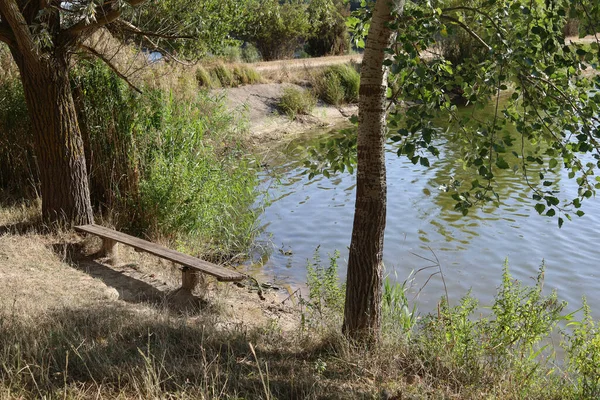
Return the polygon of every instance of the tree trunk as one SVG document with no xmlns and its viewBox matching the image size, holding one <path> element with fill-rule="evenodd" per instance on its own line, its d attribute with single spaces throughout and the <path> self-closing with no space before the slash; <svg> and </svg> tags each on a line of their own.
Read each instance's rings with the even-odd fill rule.
<svg viewBox="0 0 600 400">
<path fill-rule="evenodd" d="M 20 70 L 25 97 L 31 118 L 34 137 L 35 152 L 40 170 L 42 205 L 42 214 L 45 221 L 50 223 L 83 224 L 93 223 L 93 219 L 83 143 L 77 117 L 69 80 L 69 61 L 67 56 L 56 49 L 54 53 L 39 58 L 36 62 L 28 61 L 13 50 L 13 56 Z"/>
<path fill-rule="evenodd" d="M 386 219 L 386 194 L 387 190 L 385 165 L 386 117 L 386 71 L 383 65 L 385 55 L 384 50 L 390 47 L 394 35 L 386 24 L 391 20 L 392 4 L 389 0 L 378 0 L 375 5 L 361 68 L 361 80 L 359 94 L 357 181 L 356 203 L 353 228 L 349 255 L 343 330 L 346 335 L 356 340 L 377 340 L 380 331 L 383 263 L 383 248 Z M 405 2 L 401 0 L 398 6 L 402 9 Z"/>
</svg>

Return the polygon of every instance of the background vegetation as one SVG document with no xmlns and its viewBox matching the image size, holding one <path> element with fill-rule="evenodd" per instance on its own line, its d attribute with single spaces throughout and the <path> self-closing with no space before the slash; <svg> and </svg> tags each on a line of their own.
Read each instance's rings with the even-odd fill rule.
<svg viewBox="0 0 600 400">
<path fill-rule="evenodd" d="M 256 218 L 252 206 L 256 198 L 256 180 L 250 157 L 246 157 L 243 148 L 244 127 L 241 121 L 235 120 L 225 108 L 223 100 L 199 90 L 192 75 L 182 73 L 171 77 L 172 83 L 160 76 L 161 86 L 148 79 L 142 87 L 144 94 L 139 95 L 101 63 L 81 63 L 74 76 L 72 84 L 84 139 L 94 206 L 110 224 L 131 233 L 168 241 L 204 257 L 220 259 L 246 251 L 252 242 Z M 37 195 L 38 170 L 32 150 L 32 138 L 20 82 L 7 73 L 0 85 L 0 128 L 0 186 L 5 196 L 33 198 Z M 165 71 L 154 70 L 159 75 Z"/>
</svg>

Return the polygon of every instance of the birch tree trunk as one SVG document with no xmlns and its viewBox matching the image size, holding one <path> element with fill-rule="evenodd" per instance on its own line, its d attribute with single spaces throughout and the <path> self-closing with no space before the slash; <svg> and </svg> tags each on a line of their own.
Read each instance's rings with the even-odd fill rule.
<svg viewBox="0 0 600 400">
<path fill-rule="evenodd" d="M 386 121 L 386 71 L 383 65 L 385 57 L 385 49 L 389 48 L 394 36 L 388 25 L 392 18 L 392 2 L 385 0 L 377 0 L 374 8 L 361 68 L 361 79 L 359 93 L 357 184 L 355 212 L 349 255 L 343 328 L 343 332 L 349 337 L 359 340 L 377 340 L 381 324 L 381 310 L 384 232 L 386 223 L 386 199 L 387 191 L 385 161 Z M 401 11 L 404 6 L 404 0 L 395 5 Z"/>
</svg>

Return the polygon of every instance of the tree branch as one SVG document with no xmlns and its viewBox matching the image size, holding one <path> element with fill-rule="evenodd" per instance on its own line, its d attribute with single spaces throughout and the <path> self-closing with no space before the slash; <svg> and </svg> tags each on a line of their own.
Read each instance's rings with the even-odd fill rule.
<svg viewBox="0 0 600 400">
<path fill-rule="evenodd" d="M 113 72 L 128 84 L 130 88 L 141 94 L 144 93 L 129 80 L 127 76 L 120 72 L 117 67 L 112 64 L 110 60 L 100 53 L 91 47 L 81 44 L 78 46 L 83 50 L 93 55 L 104 62 Z"/>
<path fill-rule="evenodd" d="M 442 15 L 441 18 L 445 19 L 460 26 L 470 35 L 476 40 L 480 43 L 489 51 L 493 50 L 492 49 L 486 42 L 471 29 L 465 24 L 459 20 L 450 16 Z"/>
<path fill-rule="evenodd" d="M 501 29 L 500 28 L 490 15 L 478 9 L 472 7 L 462 6 L 458 6 L 456 7 L 451 7 L 442 9 L 442 12 L 463 11 L 468 11 L 479 14 L 485 17 L 494 27 L 498 33 L 503 39 L 505 37 L 504 36 Z"/>
<path fill-rule="evenodd" d="M 117 20 L 122 15 L 122 8 L 111 9 L 113 2 L 112 0 L 107 0 L 101 5 L 96 8 L 96 17 L 95 21 L 89 21 L 84 18 L 64 31 L 63 34 L 73 36 L 86 32 L 92 32 L 100 28 Z M 129 0 L 128 2 L 130 6 L 134 7 L 145 2 L 147 0 Z"/>
<path fill-rule="evenodd" d="M 118 27 L 125 31 L 140 35 L 147 37 L 155 37 L 165 39 L 194 39 L 194 37 L 189 35 L 173 35 L 163 34 L 155 32 L 144 31 L 127 21 L 120 20 L 116 23 Z"/>
<path fill-rule="evenodd" d="M 18 49 L 24 58 L 31 62 L 37 62 L 39 58 L 37 54 L 35 42 L 23 15 L 20 11 L 18 6 L 15 0 L 0 0 L 0 12 L 2 15 L 3 19 L 9 26 Z"/>
</svg>

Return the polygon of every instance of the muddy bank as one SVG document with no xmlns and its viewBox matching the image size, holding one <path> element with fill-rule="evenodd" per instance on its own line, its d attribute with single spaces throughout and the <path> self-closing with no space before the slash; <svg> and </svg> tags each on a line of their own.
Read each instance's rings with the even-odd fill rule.
<svg viewBox="0 0 600 400">
<path fill-rule="evenodd" d="M 353 105 L 338 107 L 319 102 L 310 115 L 299 115 L 294 121 L 279 111 L 277 104 L 283 93 L 285 87 L 294 87 L 301 90 L 309 90 L 301 86 L 289 83 L 266 83 L 218 90 L 214 93 L 225 96 L 228 109 L 244 120 L 247 124 L 251 142 L 255 144 L 262 144 L 313 129 L 330 127 L 347 122 L 349 117 L 358 112 L 358 107 Z"/>
</svg>

